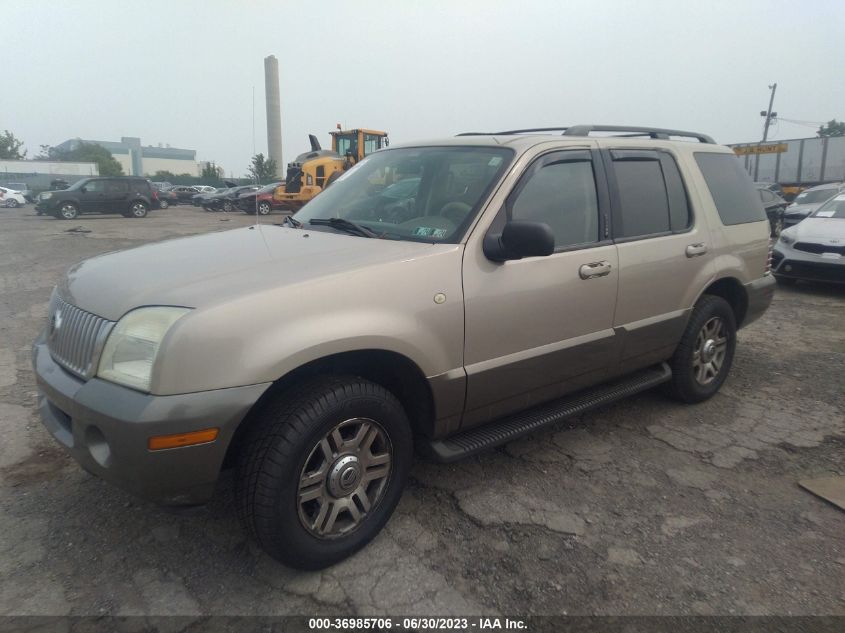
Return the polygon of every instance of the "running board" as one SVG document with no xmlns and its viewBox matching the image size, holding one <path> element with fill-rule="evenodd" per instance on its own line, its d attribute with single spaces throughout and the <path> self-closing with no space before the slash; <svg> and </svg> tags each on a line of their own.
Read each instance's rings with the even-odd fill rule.
<svg viewBox="0 0 845 633">
<path fill-rule="evenodd" d="M 672 374 L 670 367 L 665 362 L 661 364 L 632 374 L 616 381 L 590 388 L 502 419 L 492 421 L 441 440 L 428 440 L 420 447 L 425 455 L 438 462 L 453 462 L 514 440 L 544 427 L 614 402 L 669 381 Z"/>
</svg>

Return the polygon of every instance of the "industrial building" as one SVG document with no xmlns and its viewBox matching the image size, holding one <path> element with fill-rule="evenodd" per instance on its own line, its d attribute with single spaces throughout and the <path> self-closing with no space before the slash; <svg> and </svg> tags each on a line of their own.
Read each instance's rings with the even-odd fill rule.
<svg viewBox="0 0 845 633">
<path fill-rule="evenodd" d="M 0 160 L 0 186 L 9 183 L 22 183 L 28 185 L 31 190 L 49 190 L 52 181 L 59 179 L 71 184 L 80 179 L 99 175 L 97 163 L 87 162 L 68 162 L 29 160 Z"/>
<path fill-rule="evenodd" d="M 106 148 L 121 165 L 126 175 L 141 176 L 150 176 L 159 171 L 168 171 L 177 175 L 187 174 L 197 177 L 200 173 L 200 168 L 196 160 L 196 151 L 165 146 L 142 146 L 140 138 L 134 137 L 122 137 L 120 142 L 81 139 L 77 138 L 68 140 L 55 146 L 56 150 L 73 151 L 82 143 L 95 144 Z"/>
<path fill-rule="evenodd" d="M 755 181 L 778 183 L 784 185 L 808 187 L 823 183 L 845 181 L 845 137 L 813 137 L 807 138 L 736 144 L 730 145 Z"/>
</svg>

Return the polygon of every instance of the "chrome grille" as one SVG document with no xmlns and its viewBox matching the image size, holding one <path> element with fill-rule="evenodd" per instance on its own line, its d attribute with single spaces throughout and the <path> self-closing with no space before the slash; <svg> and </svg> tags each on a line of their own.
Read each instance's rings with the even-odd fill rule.
<svg viewBox="0 0 845 633">
<path fill-rule="evenodd" d="M 92 377 L 96 369 L 96 362 L 106 338 L 114 323 L 69 304 L 56 294 L 52 297 L 47 333 L 48 347 L 54 360 L 61 366 L 77 376 L 87 379 Z"/>
</svg>

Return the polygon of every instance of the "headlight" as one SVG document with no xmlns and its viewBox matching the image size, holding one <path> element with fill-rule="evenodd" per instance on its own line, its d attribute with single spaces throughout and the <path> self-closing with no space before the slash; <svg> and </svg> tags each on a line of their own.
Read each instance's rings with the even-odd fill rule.
<svg viewBox="0 0 845 633">
<path fill-rule="evenodd" d="M 782 233 L 781 233 L 779 237 L 780 242 L 781 242 L 786 245 L 791 245 L 795 240 L 794 238 L 789 236 Z"/>
<path fill-rule="evenodd" d="M 149 391 L 153 366 L 161 343 L 168 331 L 175 322 L 190 310 L 186 308 L 172 307 L 150 307 L 133 310 L 119 320 L 112 330 L 103 349 L 96 375 L 107 380 L 143 391 Z"/>
<path fill-rule="evenodd" d="M 52 197 L 52 193 L 48 192 L 45 192 L 41 194 L 41 200 L 46 200 Z"/>
</svg>

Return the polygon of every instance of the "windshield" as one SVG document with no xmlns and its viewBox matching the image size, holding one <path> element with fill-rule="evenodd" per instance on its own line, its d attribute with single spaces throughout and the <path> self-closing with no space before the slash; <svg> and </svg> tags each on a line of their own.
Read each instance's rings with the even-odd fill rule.
<svg viewBox="0 0 845 633">
<path fill-rule="evenodd" d="M 492 186 L 501 175 L 513 156 L 512 149 L 498 147 L 425 147 L 381 151 L 363 160 L 295 214 L 295 219 L 307 226 L 312 219 L 342 218 L 363 226 L 383 237 L 415 241 L 455 243 L 459 241 Z M 309 230 L 338 231 L 332 226 L 308 226 Z"/>
<path fill-rule="evenodd" d="M 829 200 L 813 213 L 812 212 L 811 217 L 832 218 L 845 219 L 845 195 L 839 195 Z"/>
<path fill-rule="evenodd" d="M 826 201 L 837 193 L 837 189 L 820 189 L 818 190 L 805 191 L 797 196 L 794 202 L 796 205 L 820 203 Z"/>
</svg>

